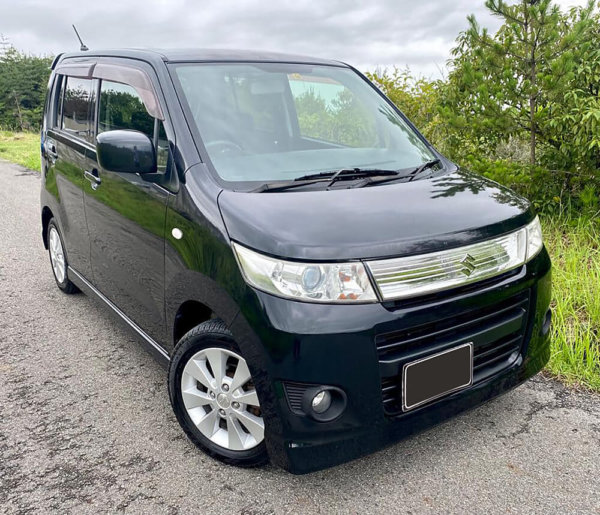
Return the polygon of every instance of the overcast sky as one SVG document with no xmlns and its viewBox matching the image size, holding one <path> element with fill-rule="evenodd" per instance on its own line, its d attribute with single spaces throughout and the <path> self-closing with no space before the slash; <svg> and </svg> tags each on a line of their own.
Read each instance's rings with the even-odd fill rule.
<svg viewBox="0 0 600 515">
<path fill-rule="evenodd" d="M 117 2 L 112 0 L 0 0 L 0 30 L 18 49 L 37 54 L 52 54 L 79 49 L 70 24 L 75 23 L 86 44 L 91 48 L 124 47 L 198 47 L 260 49 L 309 55 L 343 60 L 366 70 L 395 65 L 408 66 L 415 72 L 430 77 L 440 77 L 457 34 L 467 26 L 466 15 L 474 13 L 483 26 L 495 31 L 500 23 L 487 13 L 481 0 L 319 0 L 121 0 Z M 563 8 L 584 4 L 586 0 L 556 0 Z"/>
</svg>

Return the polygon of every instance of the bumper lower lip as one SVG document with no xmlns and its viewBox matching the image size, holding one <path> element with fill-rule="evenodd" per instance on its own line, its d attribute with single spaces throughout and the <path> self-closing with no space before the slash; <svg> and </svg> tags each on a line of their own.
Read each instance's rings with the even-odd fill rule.
<svg viewBox="0 0 600 515">
<path fill-rule="evenodd" d="M 303 474 L 312 472 L 378 451 L 408 437 L 435 426 L 459 414 L 477 407 L 490 400 L 515 388 L 537 373 L 548 361 L 550 355 L 549 346 L 547 351 L 537 357 L 537 364 L 525 366 L 522 359 L 507 370 L 483 382 L 451 395 L 423 408 L 407 413 L 401 417 L 386 420 L 382 423 L 370 425 L 355 431 L 337 435 L 329 438 L 311 439 L 307 441 L 297 440 L 287 440 L 281 443 L 286 446 L 286 469 L 295 474 Z"/>
<path fill-rule="evenodd" d="M 293 473 L 304 473 L 335 465 L 374 451 L 436 424 L 509 390 L 541 370 L 549 358 L 549 343 L 546 319 L 550 300 L 550 261 L 545 251 L 521 270 L 494 284 L 483 283 L 477 288 L 436 299 L 427 297 L 422 304 L 412 302 L 405 305 L 320 305 L 289 301 L 249 289 L 247 301 L 231 328 L 245 355 L 253 355 L 254 367 L 262 372 L 256 382 L 265 419 L 268 450 L 273 463 Z M 382 380 L 398 373 L 404 359 L 413 359 L 423 348 L 400 347 L 388 364 L 378 347 L 378 336 L 401 333 L 446 319 L 460 319 L 461 313 L 487 306 L 493 307 L 504 302 L 511 306 L 503 326 L 515 331 L 522 322 L 522 339 L 516 352 L 510 352 L 500 366 L 475 373 L 473 386 L 405 413 L 385 408 Z M 335 386 L 343 390 L 347 397 L 347 406 L 342 415 L 331 422 L 321 423 L 291 409 L 284 387 L 285 382 Z M 514 305 L 521 297 L 528 299 L 521 318 Z M 463 335 L 456 333 L 456 343 L 464 343 Z M 453 341 L 443 341 L 442 345 L 453 346 Z"/>
</svg>

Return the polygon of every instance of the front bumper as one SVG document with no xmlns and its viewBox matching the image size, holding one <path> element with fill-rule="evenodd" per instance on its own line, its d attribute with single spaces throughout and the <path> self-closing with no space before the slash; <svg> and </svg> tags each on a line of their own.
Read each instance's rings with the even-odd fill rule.
<svg viewBox="0 0 600 515">
<path fill-rule="evenodd" d="M 541 370 L 549 358 L 549 308 L 551 291 L 550 260 L 544 249 L 536 258 L 519 269 L 498 278 L 455 291 L 398 303 L 352 305 L 322 305 L 290 301 L 249 289 L 241 311 L 230 327 L 252 369 L 265 420 L 267 448 L 273 463 L 293 473 L 306 473 L 341 463 L 375 451 L 478 405 L 516 386 Z M 393 390 L 403 363 L 465 342 L 474 340 L 482 355 L 505 356 L 479 366 L 472 386 L 404 414 L 399 407 L 400 390 Z M 300 383 L 330 385 L 343 389 L 347 396 L 347 407 L 341 416 L 332 422 L 320 423 L 291 409 L 286 392 L 287 383 Z M 509 351 L 494 354 L 496 345 Z"/>
</svg>

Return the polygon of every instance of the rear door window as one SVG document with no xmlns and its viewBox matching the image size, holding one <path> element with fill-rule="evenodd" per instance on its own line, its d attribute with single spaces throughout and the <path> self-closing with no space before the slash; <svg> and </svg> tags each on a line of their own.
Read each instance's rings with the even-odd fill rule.
<svg viewBox="0 0 600 515">
<path fill-rule="evenodd" d="M 93 93 L 92 80 L 75 77 L 67 77 L 62 104 L 62 123 L 61 128 L 66 132 L 78 138 L 91 142 L 92 140 L 92 99 Z"/>
</svg>

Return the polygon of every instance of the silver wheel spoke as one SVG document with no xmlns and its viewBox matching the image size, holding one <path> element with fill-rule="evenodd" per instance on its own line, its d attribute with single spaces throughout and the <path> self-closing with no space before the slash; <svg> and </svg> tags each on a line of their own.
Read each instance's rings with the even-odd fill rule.
<svg viewBox="0 0 600 515">
<path fill-rule="evenodd" d="M 264 423 L 262 419 L 253 415 L 248 412 L 237 412 L 236 415 L 238 419 L 246 428 L 250 432 L 257 442 L 261 441 L 264 437 Z"/>
<path fill-rule="evenodd" d="M 213 409 L 209 412 L 196 424 L 199 430 L 206 436 L 210 438 L 218 431 L 219 427 L 219 418 L 218 411 Z"/>
<path fill-rule="evenodd" d="M 253 406 L 259 407 L 259 403 L 257 395 L 256 390 L 252 390 L 247 392 L 244 392 L 240 395 L 234 395 L 234 399 L 239 402 L 245 404 Z"/>
<path fill-rule="evenodd" d="M 224 377 L 225 377 L 225 369 L 228 356 L 219 349 L 207 349 L 205 353 L 212 370 L 213 375 L 216 380 L 218 385 L 221 385 Z"/>
<path fill-rule="evenodd" d="M 240 360 L 237 365 L 231 386 L 231 390 L 233 391 L 241 387 L 245 384 L 251 379 L 251 375 L 245 360 Z"/>
<path fill-rule="evenodd" d="M 230 449 L 235 450 L 244 450 L 244 443 L 247 437 L 245 432 L 242 429 L 238 421 L 234 418 L 229 418 L 227 421 L 227 427 L 229 442 L 228 440 L 228 445 Z"/>
<path fill-rule="evenodd" d="M 188 410 L 202 406 L 209 405 L 212 403 L 212 399 L 209 395 L 204 392 L 200 391 L 197 388 L 193 387 L 183 392 L 182 391 L 182 395 L 185 406 Z"/>
<path fill-rule="evenodd" d="M 210 374 L 204 363 L 193 358 L 189 360 L 184 369 L 184 374 L 188 374 L 207 388 L 211 389 L 215 388 L 214 379 Z"/>
</svg>

